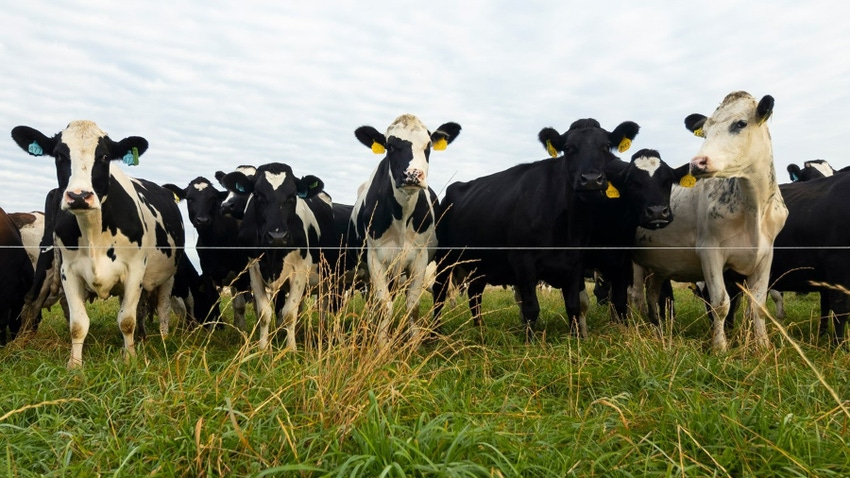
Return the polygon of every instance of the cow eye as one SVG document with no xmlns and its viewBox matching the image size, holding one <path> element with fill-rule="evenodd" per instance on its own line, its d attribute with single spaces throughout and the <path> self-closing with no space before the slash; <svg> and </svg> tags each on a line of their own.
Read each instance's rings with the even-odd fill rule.
<svg viewBox="0 0 850 478">
<path fill-rule="evenodd" d="M 740 130 L 746 127 L 747 125 L 747 121 L 743 120 L 739 120 L 733 125 L 733 129 L 738 130 Z"/>
</svg>

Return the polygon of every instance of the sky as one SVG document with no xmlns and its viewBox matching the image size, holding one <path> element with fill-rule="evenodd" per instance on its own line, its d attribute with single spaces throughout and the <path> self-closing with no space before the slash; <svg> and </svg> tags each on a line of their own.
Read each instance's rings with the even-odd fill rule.
<svg viewBox="0 0 850 478">
<path fill-rule="evenodd" d="M 383 131 L 399 114 L 414 113 L 431 129 L 452 120 L 463 129 L 448 149 L 432 153 L 428 183 L 440 194 L 450 182 L 469 180 L 547 156 L 536 134 L 547 125 L 564 132 L 575 119 L 593 117 L 609 130 L 629 119 L 642 127 L 625 159 L 640 148 L 658 149 L 663 159 L 674 167 L 689 161 L 701 144 L 682 124 L 689 113 L 711 114 L 726 94 L 743 89 L 758 99 L 770 93 L 776 101 L 770 126 L 779 178 L 787 182 L 786 165 L 820 157 L 837 168 L 850 165 L 846 152 L 850 105 L 850 36 L 839 1 L 614 2 L 439 0 L 430 2 L 382 1 L 241 2 L 162 0 L 136 2 L 51 0 L 11 2 L 0 10 L 0 131 L 0 198 L 0 206 L 8 212 L 43 210 L 45 193 L 57 185 L 52 158 L 27 156 L 11 139 L 10 130 L 25 124 L 52 136 L 76 118 L 93 120 L 114 139 L 143 135 L 151 145 L 136 167 L 124 167 L 129 175 L 184 186 L 200 175 L 213 180 L 216 170 L 230 171 L 240 164 L 288 163 L 297 175 L 318 175 L 335 202 L 353 204 L 358 186 L 367 179 L 380 158 L 358 142 L 352 132 L 363 124 Z M 187 222 L 187 244 L 194 244 L 192 226 Z"/>
</svg>

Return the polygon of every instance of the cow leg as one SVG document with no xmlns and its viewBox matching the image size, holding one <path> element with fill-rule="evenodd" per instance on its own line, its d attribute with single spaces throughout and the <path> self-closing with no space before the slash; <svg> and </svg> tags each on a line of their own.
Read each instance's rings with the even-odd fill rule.
<svg viewBox="0 0 850 478">
<path fill-rule="evenodd" d="M 377 336 L 378 344 L 382 346 L 388 344 L 389 336 L 389 326 L 392 318 L 393 308 L 393 304 L 392 297 L 389 291 L 388 275 L 389 271 L 375 256 L 377 254 L 367 254 L 367 260 L 375 305 L 378 309 L 378 321 Z"/>
<path fill-rule="evenodd" d="M 234 325 L 241 331 L 246 331 L 246 322 L 245 315 L 247 302 L 245 297 L 246 293 L 238 293 L 233 298 L 232 302 L 234 318 Z"/>
<path fill-rule="evenodd" d="M 775 304 L 776 310 L 776 318 L 780 321 L 785 321 L 785 315 L 784 300 L 783 293 L 774 289 L 769 289 L 769 295 Z"/>
<path fill-rule="evenodd" d="M 820 311 L 819 336 L 823 336 L 829 333 L 829 324 L 831 316 L 831 304 L 830 295 L 833 294 L 828 289 L 824 289 L 819 293 L 820 299 Z"/>
<path fill-rule="evenodd" d="M 174 277 L 171 277 L 157 288 L 157 313 L 159 317 L 159 324 L 160 334 L 164 337 L 168 335 L 169 331 L 170 317 L 172 308 L 171 305 L 171 293 L 174 281 Z"/>
<path fill-rule="evenodd" d="M 844 342 L 845 330 L 845 326 L 850 308 L 850 296 L 841 291 L 830 291 L 828 295 L 829 299 L 830 308 L 834 315 L 832 315 L 832 322 L 834 330 L 832 337 L 832 342 L 833 346 L 838 347 Z M 825 334 L 825 331 L 820 332 Z"/>
<path fill-rule="evenodd" d="M 534 328 L 539 315 L 539 304 L 536 292 L 536 281 L 529 281 L 524 283 L 516 285 L 516 292 L 519 296 L 521 316 L 525 326 L 526 338 L 528 342 L 533 341 L 534 337 Z M 576 296 L 576 302 L 578 302 L 577 291 L 572 291 L 572 294 Z M 579 309 L 577 303 L 575 309 Z"/>
<path fill-rule="evenodd" d="M 121 305 L 117 317 L 118 325 L 122 333 L 124 340 L 125 351 L 128 358 L 135 356 L 135 331 L 137 324 L 137 312 L 139 301 L 143 299 L 143 291 L 141 283 L 141 274 L 137 276 L 130 276 L 125 279 L 124 289 L 124 293 L 121 299 Z M 163 320 L 160 316 L 160 332 L 164 338 L 168 332 L 167 317 L 165 328 L 162 325 Z M 167 305 L 170 314 L 170 297 L 166 297 Z"/>
<path fill-rule="evenodd" d="M 297 318 L 304 294 L 307 288 L 307 284 L 309 277 L 309 269 L 305 273 L 298 271 L 294 272 L 291 277 L 287 296 L 279 315 L 282 325 L 286 332 L 286 349 L 292 351 L 296 351 L 297 347 L 295 333 Z"/>
<path fill-rule="evenodd" d="M 615 277 L 614 281 L 610 281 L 611 287 L 611 301 L 614 313 L 612 317 L 618 322 L 623 323 L 627 323 L 628 303 L 628 289 L 629 285 L 624 277 Z"/>
<path fill-rule="evenodd" d="M 88 333 L 90 322 L 86 309 L 85 304 L 86 291 L 81 279 L 75 275 L 70 275 L 67 271 L 63 270 L 62 274 L 63 280 L 63 287 L 68 305 L 69 317 L 69 327 L 71 339 L 71 355 L 68 364 L 68 368 L 76 368 L 82 366 L 82 350 L 84 341 Z"/>
<path fill-rule="evenodd" d="M 424 265 L 420 263 L 421 268 L 414 267 L 415 270 L 411 271 L 410 275 L 412 279 L 408 286 L 406 297 L 406 314 L 408 318 L 408 329 L 411 340 L 416 340 L 419 336 L 420 331 L 419 322 L 419 315 L 420 317 L 419 307 L 421 299 L 426 290 L 424 279 L 425 279 L 425 267 L 428 263 L 426 258 Z"/>
<path fill-rule="evenodd" d="M 767 296 L 769 287 L 769 277 L 770 267 L 772 260 L 772 251 L 757 264 L 754 273 L 747 278 L 746 284 L 752 296 L 752 300 L 748 308 L 748 315 L 752 316 L 754 335 L 757 348 L 766 349 L 770 346 L 770 342 L 767 333 L 765 320 L 761 311 L 766 305 Z"/>
<path fill-rule="evenodd" d="M 579 336 L 583 337 L 587 337 L 587 325 L 586 321 L 587 311 L 589 310 L 590 302 L 589 297 L 585 288 L 583 288 L 579 291 L 580 311 L 578 321 L 578 326 Z"/>
<path fill-rule="evenodd" d="M 482 306 L 481 308 L 483 293 L 486 286 L 486 281 L 480 277 L 472 277 L 469 282 L 467 291 L 469 306 L 474 325 L 481 327 L 483 325 L 482 316 Z"/>
<path fill-rule="evenodd" d="M 635 287 L 645 287 L 645 300 L 647 308 L 647 313 L 648 319 L 652 325 L 659 326 L 661 322 L 660 313 L 664 311 L 659 309 L 659 302 L 662 290 L 665 280 L 661 278 L 656 274 L 650 274 L 645 281 L 635 282 Z"/>
<path fill-rule="evenodd" d="M 252 290 L 254 297 L 260 337 L 259 338 L 259 349 L 264 350 L 268 348 L 269 342 L 269 327 L 273 312 L 273 308 L 272 301 L 267 292 L 265 282 L 260 271 L 258 264 L 254 264 L 249 269 L 249 274 L 251 281 Z"/>
</svg>

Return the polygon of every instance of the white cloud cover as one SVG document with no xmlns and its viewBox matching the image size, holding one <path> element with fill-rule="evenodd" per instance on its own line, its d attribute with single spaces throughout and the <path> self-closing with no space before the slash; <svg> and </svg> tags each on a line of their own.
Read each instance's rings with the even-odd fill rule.
<svg viewBox="0 0 850 478">
<path fill-rule="evenodd" d="M 132 135 L 146 136 L 151 146 L 131 175 L 184 185 L 194 178 L 241 165 L 277 161 L 289 163 L 297 173 L 321 176 L 329 193 L 339 202 L 352 203 L 359 183 L 367 179 L 378 158 L 357 142 L 352 131 L 365 123 L 382 130 L 399 114 L 412 112 L 433 128 L 448 120 L 462 124 L 462 133 L 447 151 L 433 154 L 430 182 L 435 189 L 545 157 L 536 135 L 546 125 L 563 131 L 577 118 L 595 117 L 609 130 L 625 119 L 638 122 L 642 128 L 633 148 L 656 148 L 671 165 L 683 164 L 700 145 L 683 127 L 683 118 L 693 112 L 710 114 L 728 92 L 739 90 L 777 98 L 771 128 L 780 179 L 788 163 L 823 157 L 839 168 L 850 163 L 843 155 L 844 115 L 850 110 L 849 73 L 850 32 L 839 17 L 840 2 L 673 2 L 650 0 L 631 6 L 609 2 L 484 1 L 382 2 L 363 0 L 356 2 L 197 2 L 152 0 L 144 2 L 16 2 L 0 10 L 0 128 L 8 132 L 0 144 L 0 206 L 9 211 L 41 210 L 45 193 L 56 184 L 52 160 L 26 156 L 7 135 L 15 125 L 26 124 L 53 135 L 74 119 L 92 119 L 116 139 Z"/>
</svg>

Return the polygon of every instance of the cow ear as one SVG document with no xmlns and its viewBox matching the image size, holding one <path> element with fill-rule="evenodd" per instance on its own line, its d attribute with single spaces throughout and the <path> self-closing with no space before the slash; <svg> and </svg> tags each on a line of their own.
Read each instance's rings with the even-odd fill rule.
<svg viewBox="0 0 850 478">
<path fill-rule="evenodd" d="M 690 174 L 690 165 L 691 164 L 687 163 L 677 168 L 673 169 L 674 178 L 677 183 L 681 186 L 687 188 L 691 188 L 696 184 L 697 178 Z"/>
<path fill-rule="evenodd" d="M 20 148 L 32 156 L 41 156 L 45 154 L 52 155 L 56 145 L 56 138 L 49 138 L 36 129 L 26 126 L 18 126 L 13 128 L 11 134 L 13 139 Z"/>
<path fill-rule="evenodd" d="M 225 175 L 225 173 L 223 171 L 219 170 L 215 172 L 215 177 L 217 181 L 221 182 L 221 180 Z"/>
<path fill-rule="evenodd" d="M 242 173 L 237 171 L 226 174 L 220 180 L 221 185 L 230 191 L 238 193 L 253 193 L 253 182 L 248 179 L 247 176 Z"/>
<path fill-rule="evenodd" d="M 787 170 L 789 173 L 791 182 L 795 182 L 800 179 L 801 169 L 798 165 L 792 163 L 787 166 Z"/>
<path fill-rule="evenodd" d="M 548 127 L 544 127 L 538 134 L 539 141 L 543 144 L 549 155 L 554 158 L 557 157 L 559 152 L 563 150 L 563 145 L 564 139 L 554 128 Z"/>
<path fill-rule="evenodd" d="M 695 114 L 690 115 L 686 117 L 684 122 L 687 129 L 692 132 L 695 136 L 704 137 L 704 133 L 702 129 L 707 117 L 701 114 Z"/>
<path fill-rule="evenodd" d="M 386 150 L 386 139 L 384 135 L 371 126 L 361 126 L 355 130 L 355 136 L 360 142 L 371 149 L 376 154 L 383 154 Z"/>
<path fill-rule="evenodd" d="M 637 135 L 639 131 L 639 126 L 637 123 L 630 121 L 626 121 L 617 126 L 609 135 L 609 140 L 612 145 L 616 145 L 619 152 L 625 152 L 630 148 L 631 142 Z"/>
<path fill-rule="evenodd" d="M 179 203 L 182 199 L 183 201 L 186 197 L 186 190 L 177 186 L 176 184 L 167 183 L 162 185 L 163 188 L 167 189 L 173 193 L 175 198 L 175 202 Z"/>
<path fill-rule="evenodd" d="M 759 124 L 763 124 L 772 114 L 774 106 L 774 98 L 770 95 L 765 95 L 759 102 L 757 108 L 757 115 Z"/>
<path fill-rule="evenodd" d="M 435 131 L 431 135 L 432 145 L 432 149 L 437 150 L 445 150 L 448 144 L 450 144 L 459 134 L 462 127 L 458 124 L 453 122 L 449 122 L 442 125 Z"/>
<path fill-rule="evenodd" d="M 323 181 L 317 177 L 312 175 L 307 175 L 296 181 L 297 193 L 300 198 L 308 198 L 314 196 L 322 191 L 324 187 Z"/>
<path fill-rule="evenodd" d="M 117 142 L 111 142 L 110 149 L 112 159 L 122 159 L 125 164 L 129 166 L 133 166 L 138 165 L 140 156 L 147 150 L 148 146 L 147 140 L 141 137 L 136 136 L 132 136 L 123 139 Z"/>
</svg>

